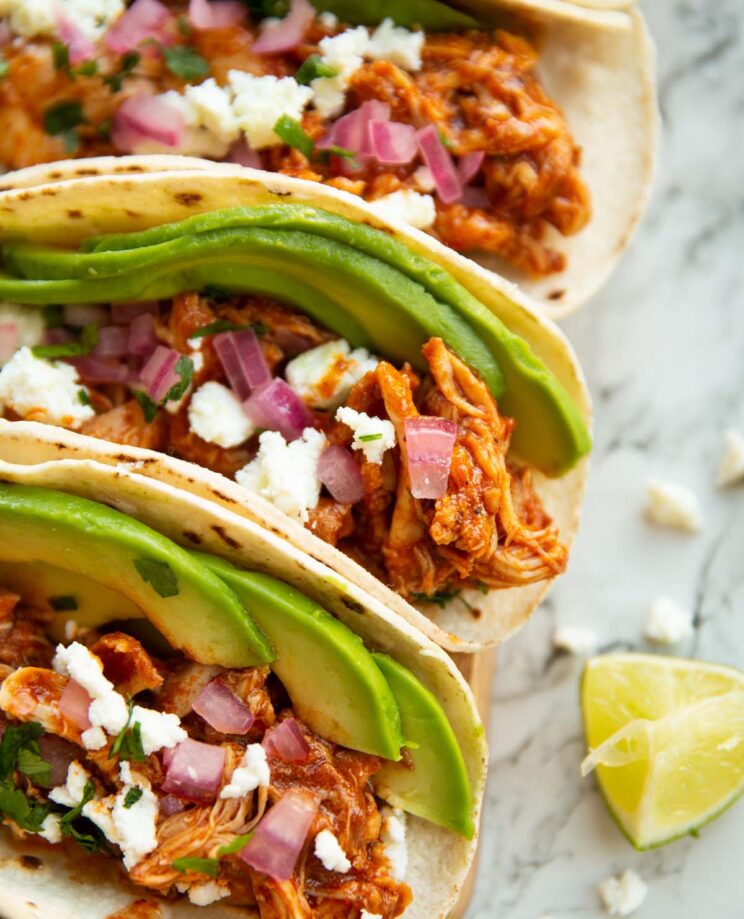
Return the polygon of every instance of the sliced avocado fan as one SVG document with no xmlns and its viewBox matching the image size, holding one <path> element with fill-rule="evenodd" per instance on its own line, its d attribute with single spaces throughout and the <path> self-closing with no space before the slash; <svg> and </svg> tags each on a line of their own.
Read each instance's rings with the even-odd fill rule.
<svg viewBox="0 0 744 919">
<path fill-rule="evenodd" d="M 517 421 L 512 441 L 516 453 L 545 473 L 560 476 L 590 450 L 590 437 L 580 411 L 564 387 L 522 339 L 510 332 L 503 323 L 448 273 L 388 234 L 315 207 L 289 204 L 222 210 L 139 232 L 89 239 L 78 252 L 26 243 L 7 243 L 3 248 L 4 275 L 0 275 L 0 299 L 33 305 L 160 298 L 213 285 L 235 292 L 252 292 L 276 297 L 297 307 L 357 346 L 368 346 L 387 358 L 425 368 L 420 348 L 430 336 L 440 336 L 464 362 L 480 373 L 504 412 Z"/>
<path fill-rule="evenodd" d="M 354 25 L 378 25 L 386 18 L 391 18 L 397 25 L 409 27 L 419 25 L 427 31 L 441 31 L 474 28 L 478 25 L 477 21 L 468 15 L 437 0 L 367 0 L 363 4 L 357 0 L 310 0 L 318 11 L 333 12 L 342 22 Z"/>
<path fill-rule="evenodd" d="M 268 663 L 275 657 L 271 645 L 245 611 L 238 598 L 219 577 L 169 539 L 124 514 L 93 501 L 37 487 L 0 483 L 0 562 L 38 562 L 84 576 L 120 594 L 137 606 L 173 646 L 197 662 L 235 668 Z"/>
</svg>

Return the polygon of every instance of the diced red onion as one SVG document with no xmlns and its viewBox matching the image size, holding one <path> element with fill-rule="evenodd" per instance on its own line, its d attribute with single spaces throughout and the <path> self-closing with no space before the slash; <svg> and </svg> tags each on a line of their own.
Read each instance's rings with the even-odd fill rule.
<svg viewBox="0 0 744 919">
<path fill-rule="evenodd" d="M 55 15 L 57 30 L 62 42 L 68 46 L 69 60 L 71 64 L 75 65 L 94 56 L 95 50 L 94 44 L 76 24 L 73 20 L 67 17 L 61 9 L 57 8 Z"/>
<path fill-rule="evenodd" d="M 463 186 L 467 185 L 479 172 L 483 163 L 485 156 L 485 151 L 475 151 L 462 156 L 459 160 L 457 168 L 460 179 Z"/>
<path fill-rule="evenodd" d="M 261 158 L 257 151 L 251 149 L 245 140 L 241 140 L 232 148 L 228 155 L 227 160 L 232 163 L 243 166 L 253 168 L 261 168 Z"/>
<path fill-rule="evenodd" d="M 171 14 L 167 7 L 156 0 L 136 0 L 107 33 L 104 38 L 106 45 L 113 51 L 120 54 L 136 49 L 142 42 L 148 39 L 159 39 L 164 28 L 171 21 Z"/>
<path fill-rule="evenodd" d="M 0 365 L 11 359 L 18 347 L 19 338 L 16 324 L 11 322 L 0 323 Z"/>
<path fill-rule="evenodd" d="M 360 469 L 349 450 L 341 445 L 335 444 L 326 448 L 321 455 L 318 462 L 317 471 L 318 477 L 328 490 L 335 500 L 343 504 L 356 504 L 364 497 L 364 485 Z"/>
<path fill-rule="evenodd" d="M 183 116 L 178 110 L 159 97 L 139 94 L 128 98 L 119 108 L 116 113 L 112 135 L 113 141 L 119 150 L 130 153 L 141 141 L 154 141 L 175 149 L 182 143 L 185 127 Z"/>
<path fill-rule="evenodd" d="M 397 122 L 373 121 L 369 123 L 371 154 L 383 165 L 400 165 L 410 163 L 418 152 L 418 144 L 415 127 Z"/>
<path fill-rule="evenodd" d="M 192 709 L 213 728 L 220 733 L 242 735 L 248 732 L 255 720 L 253 713 L 230 689 L 218 680 L 213 680 L 205 687 L 193 702 Z"/>
<path fill-rule="evenodd" d="M 129 330 L 121 326 L 107 326 L 100 329 L 97 343 L 91 352 L 93 356 L 105 358 L 114 357 L 120 357 L 127 354 L 129 345 Z"/>
<path fill-rule="evenodd" d="M 140 378 L 150 398 L 158 404 L 162 402 L 171 388 L 179 382 L 179 376 L 174 369 L 182 354 L 160 344 L 141 370 Z"/>
<path fill-rule="evenodd" d="M 111 383 L 128 384 L 133 381 L 132 375 L 128 366 L 120 361 L 98 357 L 91 355 L 84 356 L 70 359 L 70 363 L 76 368 L 83 382 L 93 384 L 104 384 Z"/>
<path fill-rule="evenodd" d="M 69 304 L 64 306 L 63 311 L 63 320 L 66 325 L 78 327 L 83 327 L 95 322 L 102 324 L 108 322 L 109 316 L 108 310 L 104 307 L 93 304 Z"/>
<path fill-rule="evenodd" d="M 128 331 L 128 349 L 131 354 L 141 356 L 149 356 L 159 347 L 159 341 L 155 333 L 152 313 L 143 313 L 133 319 Z"/>
<path fill-rule="evenodd" d="M 440 417 L 422 416 L 404 421 L 408 472 L 411 482 L 411 492 L 416 499 L 433 499 L 440 498 L 446 493 L 457 429 L 457 423 Z"/>
<path fill-rule="evenodd" d="M 418 131 L 418 141 L 421 152 L 426 164 L 430 171 L 439 197 L 444 203 L 451 203 L 458 200 L 462 193 L 462 184 L 453 160 L 440 138 L 437 127 L 432 124 Z"/>
<path fill-rule="evenodd" d="M 188 12 L 190 23 L 196 30 L 203 30 L 227 28 L 240 24 L 246 17 L 246 7 L 238 0 L 190 0 Z"/>
<path fill-rule="evenodd" d="M 179 743 L 175 749 L 168 765 L 165 779 L 161 787 L 164 792 L 184 798 L 201 802 L 214 800 L 223 776 L 225 761 L 225 751 L 223 747 L 203 743 L 189 738 Z"/>
<path fill-rule="evenodd" d="M 159 306 L 157 301 L 144 301 L 140 302 L 116 302 L 111 305 L 111 320 L 114 324 L 123 325 L 127 325 L 140 315 L 147 313 L 158 315 L 159 311 Z"/>
<path fill-rule="evenodd" d="M 241 401 L 246 400 L 253 390 L 271 380 L 271 375 L 257 336 L 253 328 L 236 332 L 224 332 L 213 337 L 213 344 L 232 388 Z"/>
<path fill-rule="evenodd" d="M 302 41 L 309 26 L 316 15 L 316 11 L 308 0 L 292 0 L 289 14 L 277 24 L 266 27 L 252 46 L 252 51 L 259 54 L 275 54 L 285 52 L 296 48 Z"/>
<path fill-rule="evenodd" d="M 0 21 L 0 47 L 3 47 L 11 42 L 13 38 L 12 30 L 8 20 L 4 19 Z"/>
<path fill-rule="evenodd" d="M 304 762 L 309 758 L 310 747 L 299 724 L 296 719 L 288 717 L 265 735 L 262 745 L 266 750 L 274 753 L 282 759 L 288 762 Z"/>
<path fill-rule="evenodd" d="M 172 761 L 174 754 L 176 748 L 164 748 L 161 752 L 161 756 L 163 767 L 166 771 L 169 767 Z"/>
<path fill-rule="evenodd" d="M 491 200 L 486 188 L 479 186 L 468 186 L 463 189 L 459 202 L 468 207 L 475 208 L 489 209 L 491 206 Z"/>
<path fill-rule="evenodd" d="M 247 417 L 258 427 L 279 432 L 289 442 L 299 438 L 306 427 L 313 427 L 313 418 L 303 401 L 282 378 L 277 378 L 259 388 L 242 404 Z"/>
<path fill-rule="evenodd" d="M 159 799 L 158 805 L 160 814 L 164 817 L 168 817 L 181 812 L 185 810 L 186 806 L 184 801 L 173 795 L 165 795 Z"/>
<path fill-rule="evenodd" d="M 318 800 L 308 792 L 290 787 L 274 806 L 270 808 L 257 826 L 252 837 L 240 853 L 240 858 L 250 866 L 277 881 L 286 881 L 291 877 L 313 821 L 318 811 Z"/>
<path fill-rule="evenodd" d="M 92 699 L 84 688 L 73 680 L 69 680 L 60 698 L 59 707 L 61 714 L 70 721 L 82 731 L 88 730 L 91 726 L 88 712 Z"/>
<path fill-rule="evenodd" d="M 50 786 L 54 787 L 65 784 L 70 763 L 80 758 L 80 747 L 52 734 L 44 734 L 39 740 L 40 753 L 43 759 L 51 765 Z"/>
</svg>

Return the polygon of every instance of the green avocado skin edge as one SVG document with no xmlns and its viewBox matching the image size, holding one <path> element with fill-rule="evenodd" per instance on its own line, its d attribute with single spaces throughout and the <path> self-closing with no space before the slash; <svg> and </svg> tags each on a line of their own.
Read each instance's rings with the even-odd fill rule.
<svg viewBox="0 0 744 919">
<path fill-rule="evenodd" d="M 473 28 L 477 26 L 477 20 L 437 0 L 364 0 L 310 0 L 318 11 L 335 13 L 342 22 L 351 24 L 376 25 L 386 18 L 391 18 L 398 25 L 408 27 L 418 25 L 429 31 L 440 31 Z"/>
<path fill-rule="evenodd" d="M 511 333 L 498 318 L 442 268 L 416 254 L 388 234 L 311 206 L 288 204 L 223 210 L 138 232 L 89 239 L 79 252 L 20 243 L 7 243 L 3 248 L 5 275 L 0 275 L 0 299 L 32 305 L 138 299 L 157 299 L 215 284 L 239 292 L 253 292 L 277 297 L 291 303 L 357 346 L 368 346 L 393 361 L 408 361 L 422 369 L 421 345 L 432 335 L 439 335 L 466 364 L 479 372 L 504 412 L 517 421 L 512 440 L 515 453 L 548 475 L 563 475 L 589 451 L 592 442 L 580 412 L 566 390 L 523 340 Z"/>
</svg>

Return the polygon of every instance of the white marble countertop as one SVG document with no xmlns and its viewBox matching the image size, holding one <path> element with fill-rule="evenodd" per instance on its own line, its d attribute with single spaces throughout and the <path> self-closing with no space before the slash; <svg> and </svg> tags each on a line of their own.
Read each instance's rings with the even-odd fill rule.
<svg viewBox="0 0 744 919">
<path fill-rule="evenodd" d="M 614 827 L 592 780 L 578 777 L 583 748 L 578 702 L 579 659 L 555 656 L 550 639 L 557 624 L 587 624 L 599 633 L 602 649 L 648 649 L 641 634 L 651 599 L 664 593 L 695 610 L 695 636 L 679 653 L 744 667 L 744 486 L 719 491 L 714 483 L 726 427 L 744 428 L 744 3 L 740 0 L 649 0 L 644 7 L 658 46 L 663 135 L 662 158 L 650 212 L 618 271 L 594 303 L 565 324 L 587 372 L 597 411 L 593 466 L 582 526 L 569 571 L 525 629 L 500 652 L 492 698 L 490 775 L 477 888 L 468 919 L 570 919 L 603 916 L 595 886 L 610 874 L 632 867 L 649 883 L 649 894 L 636 919 L 732 919 L 744 915 L 741 889 L 744 800 L 702 831 L 699 839 L 686 838 L 650 853 L 636 853 Z M 693 486 L 704 504 L 705 524 L 698 536 L 653 528 L 643 518 L 646 479 L 655 475 Z"/>
</svg>

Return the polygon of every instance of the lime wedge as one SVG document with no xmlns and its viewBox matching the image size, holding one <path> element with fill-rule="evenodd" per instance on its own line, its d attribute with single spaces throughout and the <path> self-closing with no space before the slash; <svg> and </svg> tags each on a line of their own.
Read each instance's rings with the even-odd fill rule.
<svg viewBox="0 0 744 919">
<path fill-rule="evenodd" d="M 587 745 L 590 751 L 581 767 L 584 775 L 596 768 L 598 782 L 609 809 L 630 842 L 638 849 L 654 848 L 697 829 L 731 805 L 744 792 L 744 673 L 733 668 L 696 661 L 631 653 L 600 655 L 587 661 L 581 681 L 581 702 Z"/>
</svg>

